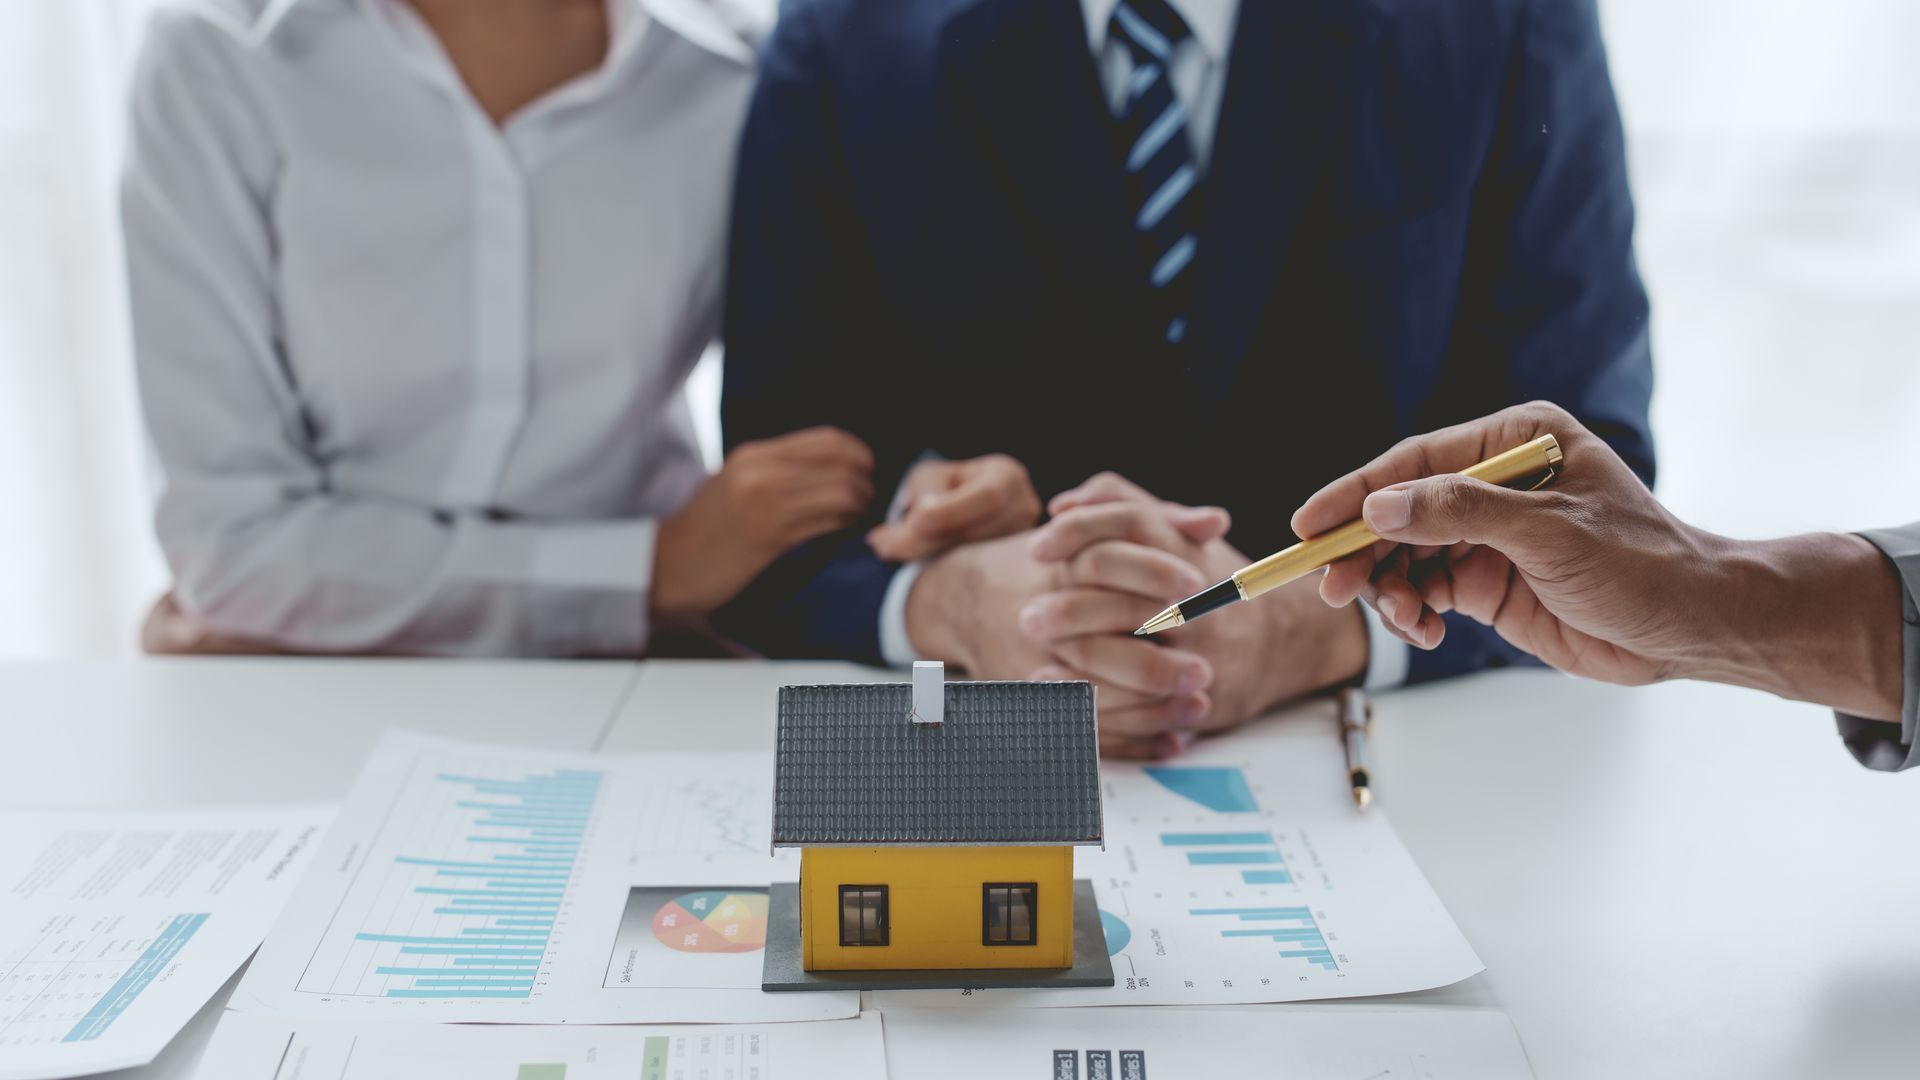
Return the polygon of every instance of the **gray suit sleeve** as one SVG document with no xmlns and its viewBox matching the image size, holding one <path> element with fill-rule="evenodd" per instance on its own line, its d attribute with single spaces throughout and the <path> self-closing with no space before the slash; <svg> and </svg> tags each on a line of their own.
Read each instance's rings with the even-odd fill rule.
<svg viewBox="0 0 1920 1080">
<path fill-rule="evenodd" d="M 1860 533 L 1884 553 L 1903 581 L 1903 650 L 1906 678 L 1899 724 L 1835 714 L 1842 741 L 1862 764 L 1875 770 L 1896 771 L 1920 766 L 1920 663 L 1920 522 L 1904 527 Z"/>
</svg>

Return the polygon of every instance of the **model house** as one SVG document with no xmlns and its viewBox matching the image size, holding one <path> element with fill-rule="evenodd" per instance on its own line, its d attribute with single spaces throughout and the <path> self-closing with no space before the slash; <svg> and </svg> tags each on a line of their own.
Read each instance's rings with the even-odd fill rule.
<svg viewBox="0 0 1920 1080">
<path fill-rule="evenodd" d="M 1087 682 L 945 682 L 940 664 L 916 665 L 913 684 L 785 686 L 779 693 L 772 845 L 802 848 L 799 911 L 802 965 L 808 972 L 861 970 L 1062 969 L 1073 967 L 1076 918 L 1073 847 L 1103 842 L 1094 692 Z"/>
</svg>

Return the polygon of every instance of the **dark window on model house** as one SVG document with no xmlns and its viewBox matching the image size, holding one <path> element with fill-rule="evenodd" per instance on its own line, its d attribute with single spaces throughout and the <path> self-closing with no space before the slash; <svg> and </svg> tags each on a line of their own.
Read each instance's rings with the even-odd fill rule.
<svg viewBox="0 0 1920 1080">
<path fill-rule="evenodd" d="M 840 907 L 840 945 L 845 946 L 884 946 L 888 944 L 888 887 L 883 885 L 844 885 L 839 887 Z"/>
<path fill-rule="evenodd" d="M 991 946 L 1002 945 L 1031 945 L 1036 943 L 1037 883 L 989 883 L 983 886 L 983 944 Z"/>
</svg>

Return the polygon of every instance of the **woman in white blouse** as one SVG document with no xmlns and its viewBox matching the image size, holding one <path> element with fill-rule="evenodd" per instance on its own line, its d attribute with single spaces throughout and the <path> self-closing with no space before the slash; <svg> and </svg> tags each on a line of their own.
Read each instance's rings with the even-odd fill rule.
<svg viewBox="0 0 1920 1080">
<path fill-rule="evenodd" d="M 163 10 L 151 28 L 136 83 L 123 197 L 138 363 L 145 410 L 163 474 L 156 529 L 176 577 L 175 598 L 148 627 L 150 648 L 221 637 L 278 649 L 496 655 L 631 655 L 644 650 L 655 618 L 700 616 L 729 600 L 786 547 L 851 524 L 872 500 L 870 453 L 853 435 L 821 428 L 741 448 L 709 479 L 696 449 L 682 383 L 717 331 L 734 152 L 753 80 L 759 17 L 734 0 L 191 0 Z"/>
</svg>

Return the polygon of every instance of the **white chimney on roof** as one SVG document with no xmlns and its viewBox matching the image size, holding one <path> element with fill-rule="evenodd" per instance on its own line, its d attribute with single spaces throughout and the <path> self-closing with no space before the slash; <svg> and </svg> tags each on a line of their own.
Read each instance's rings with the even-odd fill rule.
<svg viewBox="0 0 1920 1080">
<path fill-rule="evenodd" d="M 916 724 L 941 724 L 944 719 L 944 664 L 940 661 L 916 661 L 913 666 L 912 679 L 912 704 L 911 719 Z"/>
</svg>

